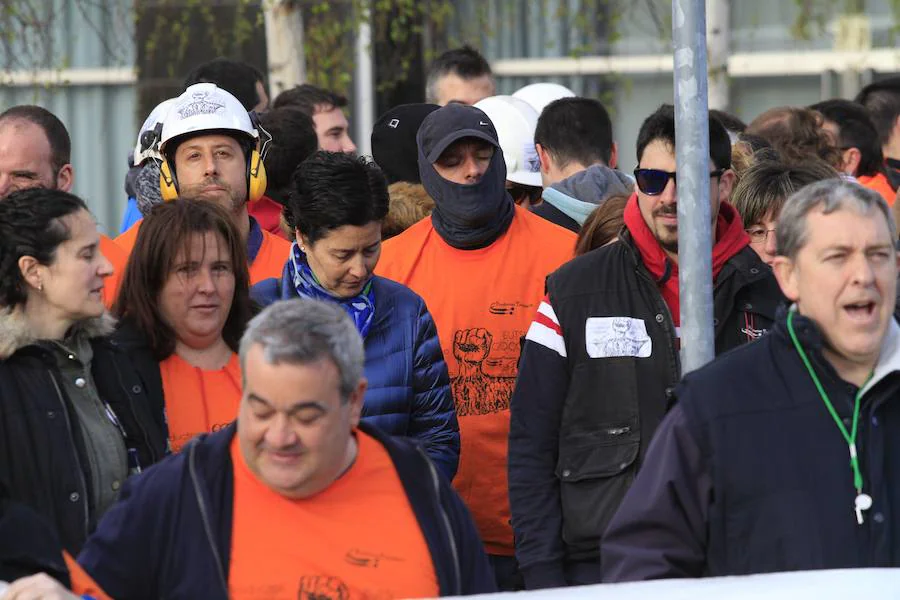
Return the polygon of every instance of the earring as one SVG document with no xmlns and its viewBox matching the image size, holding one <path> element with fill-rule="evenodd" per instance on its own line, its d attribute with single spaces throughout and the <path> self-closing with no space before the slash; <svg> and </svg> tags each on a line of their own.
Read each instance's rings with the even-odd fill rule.
<svg viewBox="0 0 900 600">
<path fill-rule="evenodd" d="M 302 244 L 300 247 L 301 252 L 305 253 L 305 248 Z"/>
<path fill-rule="evenodd" d="M 39 292 L 42 292 L 43 290 L 43 286 L 42 282 L 39 282 L 38 284 L 38 288 Z"/>
</svg>

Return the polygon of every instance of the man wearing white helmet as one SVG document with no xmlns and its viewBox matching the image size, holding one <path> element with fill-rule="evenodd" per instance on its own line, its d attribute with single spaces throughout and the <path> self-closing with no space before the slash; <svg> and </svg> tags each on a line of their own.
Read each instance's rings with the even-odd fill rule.
<svg viewBox="0 0 900 600">
<path fill-rule="evenodd" d="M 540 172 L 544 187 L 543 202 L 532 210 L 539 216 L 577 233 L 591 212 L 608 198 L 619 195 L 630 196 L 633 188 L 631 178 L 615 169 L 617 162 L 617 148 L 613 139 L 611 121 L 607 111 L 600 102 L 589 98 L 573 97 L 552 101 L 540 115 L 535 132 L 535 146 L 540 159 Z"/>
<path fill-rule="evenodd" d="M 269 278 L 279 276 L 291 248 L 288 242 L 263 230 L 248 213 L 248 203 L 258 200 L 265 193 L 266 175 L 258 147 L 259 133 L 251 117 L 235 97 L 210 82 L 190 86 L 173 103 L 159 126 L 154 129 L 159 133 L 159 152 L 162 158 L 159 184 L 162 198 L 166 202 L 178 197 L 213 201 L 229 211 L 247 246 L 250 270 L 251 284 Z M 116 240 L 129 252 L 136 236 L 137 225 Z"/>
<path fill-rule="evenodd" d="M 527 208 L 540 201 L 543 189 L 540 168 L 540 162 L 534 143 L 534 135 L 538 117 L 537 112 L 526 102 L 512 96 L 499 95 L 486 98 L 473 105 L 485 112 L 494 124 L 507 169 L 506 187 L 516 204 Z"/>
</svg>

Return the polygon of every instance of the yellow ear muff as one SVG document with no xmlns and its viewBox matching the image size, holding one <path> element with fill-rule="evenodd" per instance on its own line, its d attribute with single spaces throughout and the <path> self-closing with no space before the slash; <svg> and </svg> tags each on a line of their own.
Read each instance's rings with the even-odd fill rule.
<svg viewBox="0 0 900 600">
<path fill-rule="evenodd" d="M 163 160 L 160 165 L 160 188 L 161 196 L 164 202 L 172 201 L 178 198 L 177 182 L 171 172 L 168 162 L 169 161 Z"/>
<path fill-rule="evenodd" d="M 254 149 L 251 152 L 250 159 L 248 163 L 248 198 L 249 202 L 254 202 L 259 200 L 265 193 L 267 185 L 267 176 L 261 156 L 258 150 Z"/>
</svg>

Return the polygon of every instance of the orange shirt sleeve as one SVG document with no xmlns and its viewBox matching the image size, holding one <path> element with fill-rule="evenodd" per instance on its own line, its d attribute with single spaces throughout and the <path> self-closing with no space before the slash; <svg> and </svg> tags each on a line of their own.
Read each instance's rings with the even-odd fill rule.
<svg viewBox="0 0 900 600">
<path fill-rule="evenodd" d="M 64 551 L 63 556 L 69 572 L 72 592 L 78 595 L 88 595 L 98 600 L 113 600 L 100 587 L 81 567 L 69 553 Z"/>
</svg>

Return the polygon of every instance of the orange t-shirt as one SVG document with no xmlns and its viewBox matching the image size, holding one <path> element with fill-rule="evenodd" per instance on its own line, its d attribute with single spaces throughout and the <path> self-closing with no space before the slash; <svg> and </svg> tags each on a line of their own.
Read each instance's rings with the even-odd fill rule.
<svg viewBox="0 0 900 600">
<path fill-rule="evenodd" d="M 140 219 L 133 224 L 129 229 L 117 236 L 113 241 L 125 252 L 126 256 L 130 255 L 136 242 L 137 237 L 143 219 Z"/>
<path fill-rule="evenodd" d="M 285 239 L 272 234 L 262 229 L 263 240 L 255 258 L 249 266 L 250 280 L 251 285 L 270 278 L 281 278 L 284 266 L 290 256 L 291 248 L 291 243 Z"/>
<path fill-rule="evenodd" d="M 225 368 L 217 370 L 204 370 L 193 366 L 175 353 L 160 363 L 160 367 L 171 450 L 177 452 L 194 437 L 200 434 L 216 431 L 233 422 L 237 417 L 241 396 L 241 373 L 237 354 L 233 353 Z"/>
<path fill-rule="evenodd" d="M 423 297 L 435 321 L 445 360 L 448 366 L 460 429 L 461 450 L 459 468 L 453 484 L 471 511 L 487 551 L 491 554 L 513 555 L 513 544 L 507 482 L 507 454 L 510 398 L 514 387 L 520 350 L 520 339 L 528 330 L 543 296 L 545 277 L 572 257 L 576 235 L 517 206 L 513 220 L 505 235 L 487 247 L 475 250 L 458 250 L 447 244 L 434 229 L 430 218 L 421 221 L 400 235 L 385 242 L 376 273 L 404 284 Z"/>
<path fill-rule="evenodd" d="M 881 173 L 871 176 L 861 176 L 857 178 L 858 182 L 865 187 L 873 190 L 879 192 L 889 205 L 887 206 L 893 206 L 895 201 L 896 193 L 891 186 L 885 174 Z"/>
<path fill-rule="evenodd" d="M 77 596 L 88 595 L 97 600 L 111 600 L 110 598 L 90 576 L 83 569 L 68 552 L 63 551 L 63 557 L 69 572 L 71 587 L 71 591 Z"/>
<path fill-rule="evenodd" d="M 114 304 L 120 283 L 127 263 L 128 256 L 111 238 L 101 234 L 99 248 L 106 259 L 112 264 L 113 270 L 112 275 L 106 278 L 104 282 L 104 287 L 102 292 L 104 304 L 109 308 Z"/>
<path fill-rule="evenodd" d="M 281 278 L 284 266 L 290 255 L 291 243 L 285 239 L 262 230 L 263 239 L 259 250 L 256 256 L 249 266 L 250 286 L 266 279 L 273 278 Z M 114 240 L 128 255 L 133 249 L 142 220 L 139 220 L 129 229 Z"/>
<path fill-rule="evenodd" d="M 259 481 L 244 461 L 236 436 L 230 448 L 234 468 L 234 500 L 229 577 L 229 596 L 236 600 L 294 600 L 298 598 L 406 598 L 437 597 L 440 591 L 428 546 L 393 463 L 384 446 L 359 430 L 355 434 L 359 446 L 357 458 L 349 470 L 325 490 L 310 498 L 295 500 L 285 498 Z"/>
</svg>

